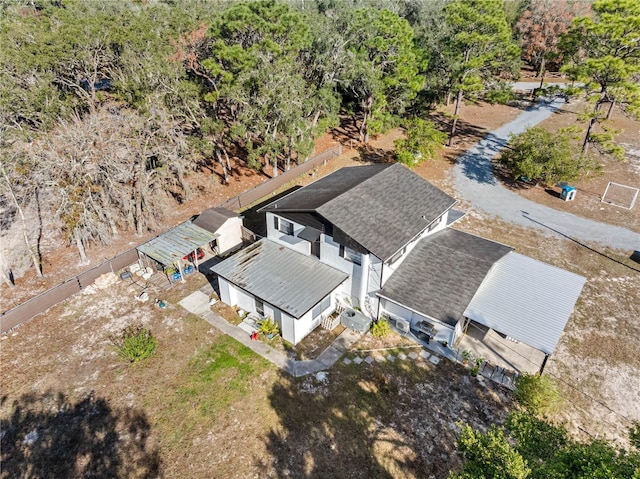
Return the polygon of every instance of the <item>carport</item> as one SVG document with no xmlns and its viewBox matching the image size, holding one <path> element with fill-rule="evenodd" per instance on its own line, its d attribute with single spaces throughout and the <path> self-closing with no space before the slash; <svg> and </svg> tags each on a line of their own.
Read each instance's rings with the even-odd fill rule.
<svg viewBox="0 0 640 479">
<path fill-rule="evenodd" d="M 514 252 L 510 252 L 495 264 L 482 283 L 464 312 L 465 322 L 462 329 L 467 332 L 471 339 L 480 335 L 482 343 L 492 351 L 485 350 L 484 357 L 495 354 L 508 362 L 521 365 L 513 369 L 542 372 L 549 356 L 553 353 L 585 283 L 586 278 L 559 268 L 554 267 Z M 463 336 L 458 346 L 464 350 L 466 342 Z"/>
<path fill-rule="evenodd" d="M 137 247 L 139 252 L 167 267 L 176 268 L 179 273 L 179 279 L 184 280 L 183 258 L 193 252 L 195 270 L 198 270 L 198 260 L 196 252 L 198 248 L 206 247 L 207 245 L 219 236 L 219 234 L 211 232 L 194 224 L 190 220 L 163 233 L 149 241 Z"/>
</svg>

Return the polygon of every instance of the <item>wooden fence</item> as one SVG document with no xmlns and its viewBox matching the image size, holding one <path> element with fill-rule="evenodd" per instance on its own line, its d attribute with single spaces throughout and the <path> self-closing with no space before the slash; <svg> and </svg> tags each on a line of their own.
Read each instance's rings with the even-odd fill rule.
<svg viewBox="0 0 640 479">
<path fill-rule="evenodd" d="M 0 315 L 0 333 L 4 333 L 52 307 L 62 301 L 77 293 L 94 282 L 101 275 L 109 271 L 115 272 L 137 261 L 138 257 L 137 249 L 133 248 L 127 251 L 67 280 L 60 284 L 32 298 Z M 342 149 L 340 144 L 332 148 L 310 158 L 305 162 L 265 182 L 250 190 L 230 199 L 218 206 L 233 210 L 239 210 L 251 204 L 269 194 L 295 178 L 341 154 Z M 255 241 L 256 237 L 250 238 L 248 229 L 242 236 L 247 235 L 246 241 Z"/>
<path fill-rule="evenodd" d="M 0 333 L 4 333 L 73 295 L 90 285 L 101 275 L 109 271 L 115 272 L 137 261 L 138 257 L 137 250 L 133 248 L 90 269 L 78 275 L 73 277 L 54 287 L 3 313 L 0 317 Z"/>
<path fill-rule="evenodd" d="M 287 183 L 316 167 L 341 154 L 342 148 L 340 144 L 310 158 L 306 162 L 302 163 L 287 171 L 278 175 L 251 189 L 229 200 L 218 206 L 232 210 L 240 210 L 252 204 L 276 190 Z"/>
</svg>

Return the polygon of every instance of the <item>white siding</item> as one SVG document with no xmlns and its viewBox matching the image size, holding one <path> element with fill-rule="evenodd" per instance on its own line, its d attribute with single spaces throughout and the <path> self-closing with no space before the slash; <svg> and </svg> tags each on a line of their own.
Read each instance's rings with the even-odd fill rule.
<svg viewBox="0 0 640 479">
<path fill-rule="evenodd" d="M 239 246 L 242 242 L 242 218 L 239 217 L 235 218 L 230 218 L 215 232 L 220 235 L 216 240 L 220 254 L 223 254 Z"/>
<path fill-rule="evenodd" d="M 255 312 L 255 304 L 253 296 L 238 288 L 234 288 L 236 291 L 236 300 L 235 305 L 236 305 L 246 311 L 251 312 Z"/>
<path fill-rule="evenodd" d="M 427 229 L 415 239 L 406 245 L 404 253 L 391 264 L 387 261 L 383 269 L 382 286 L 386 282 L 393 273 L 397 270 L 420 240 L 445 228 L 447 223 L 448 212 L 440 217 L 431 227 L 431 229 Z"/>
<path fill-rule="evenodd" d="M 232 298 L 232 294 L 231 286 L 228 281 L 221 277 L 218 278 L 220 293 L 220 297 L 221 301 L 228 305 L 233 305 L 235 298 Z"/>
<path fill-rule="evenodd" d="M 410 322 L 412 329 L 416 329 L 416 324 L 420 321 L 426 320 L 426 321 L 434 324 L 436 332 L 434 339 L 436 341 L 446 341 L 450 344 L 453 344 L 454 336 L 454 328 L 435 319 L 415 312 L 398 304 L 383 298 L 381 298 L 380 303 L 381 315 L 386 314 L 390 317 L 404 319 Z"/>
<path fill-rule="evenodd" d="M 283 312 L 282 311 L 281 318 L 281 334 L 283 339 L 293 344 L 296 344 L 295 336 L 296 320 L 291 316 Z"/>
<path fill-rule="evenodd" d="M 248 312 L 255 312 L 255 308 L 254 297 L 245 292 L 223 278 L 219 276 L 220 295 L 221 295 L 220 299 L 226 304 L 232 306 L 236 306 Z"/>
</svg>

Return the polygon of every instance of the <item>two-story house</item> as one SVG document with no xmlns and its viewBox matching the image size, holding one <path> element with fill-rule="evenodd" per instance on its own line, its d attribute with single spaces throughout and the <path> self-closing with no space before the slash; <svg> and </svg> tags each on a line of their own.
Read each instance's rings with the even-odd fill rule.
<svg viewBox="0 0 640 479">
<path fill-rule="evenodd" d="M 400 164 L 380 164 L 341 169 L 262 208 L 266 215 L 268 236 L 212 268 L 219 278 L 221 299 L 228 304 L 276 319 L 286 341 L 296 344 L 320 324 L 322 317 L 332 312 L 340 302 L 352 305 L 374 319 L 384 315 L 407 323 L 414 329 L 419 323 L 433 335 L 433 339 L 454 344 L 472 320 L 530 342 L 532 346 L 551 353 L 582 288 L 584 278 L 519 255 L 507 246 L 447 227 L 450 211 L 457 201 Z M 509 306 L 504 314 L 498 301 L 486 300 L 499 297 L 516 305 L 530 301 L 526 293 L 499 287 L 503 283 L 515 284 L 508 274 L 525 275 L 527 267 L 535 274 L 523 288 L 538 296 L 551 294 L 551 298 L 534 327 L 526 327 L 533 322 Z M 530 287 L 541 276 L 550 288 Z M 563 292 L 561 298 L 551 293 L 556 286 Z M 506 290 L 512 297 L 504 298 L 499 293 Z"/>
</svg>

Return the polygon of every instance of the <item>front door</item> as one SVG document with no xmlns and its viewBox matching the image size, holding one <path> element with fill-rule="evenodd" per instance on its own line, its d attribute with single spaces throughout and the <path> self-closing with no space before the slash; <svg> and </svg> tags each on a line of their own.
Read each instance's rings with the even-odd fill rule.
<svg viewBox="0 0 640 479">
<path fill-rule="evenodd" d="M 311 242 L 311 255 L 316 257 L 316 258 L 320 259 L 320 242 L 321 241 L 318 240 Z"/>
</svg>

